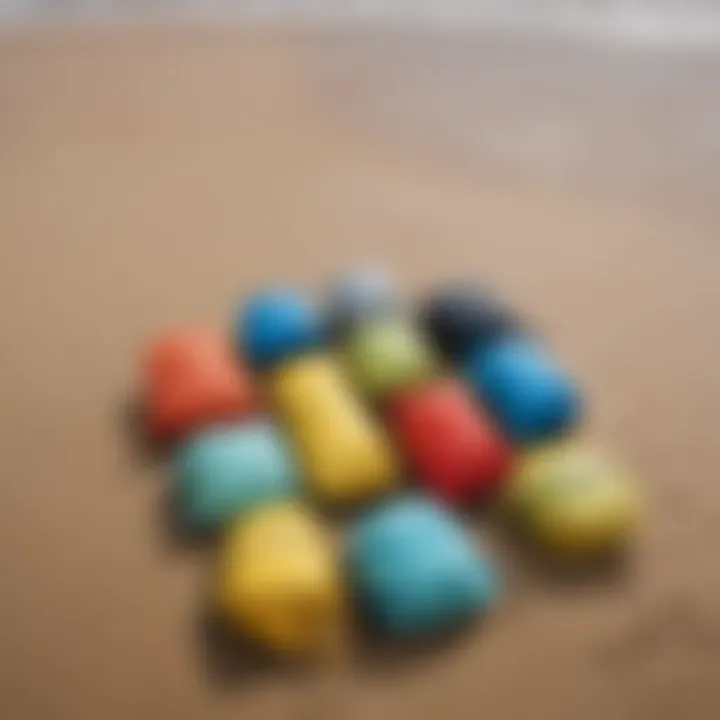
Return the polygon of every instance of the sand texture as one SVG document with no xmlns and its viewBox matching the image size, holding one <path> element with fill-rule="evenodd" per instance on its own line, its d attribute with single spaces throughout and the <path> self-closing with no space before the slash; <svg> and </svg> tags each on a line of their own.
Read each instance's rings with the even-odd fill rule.
<svg viewBox="0 0 720 720">
<path fill-rule="evenodd" d="M 0 716 L 5 720 L 170 720 L 232 718 L 255 720 L 477 720 L 675 720 L 720 718 L 720 494 L 718 487 L 720 408 L 720 174 L 718 58 L 691 53 L 667 56 L 488 37 L 307 36 L 187 29 L 20 34 L 0 40 L 0 447 Z M 502 542 L 489 522 L 473 521 L 505 558 L 507 598 L 494 619 L 452 644 L 413 653 L 365 641 L 336 673 L 306 675 L 228 664 L 200 616 L 210 553 L 180 542 L 167 521 L 162 464 L 140 453 L 123 409 L 136 386 L 139 354 L 156 332 L 189 323 L 227 328 L 235 301 L 268 282 L 291 281 L 311 287 L 351 262 L 377 258 L 392 268 L 410 298 L 441 278 L 486 277 L 534 319 L 589 392 L 593 412 L 586 433 L 610 447 L 636 470 L 647 499 L 647 520 L 625 574 L 572 585 L 549 576 Z"/>
</svg>

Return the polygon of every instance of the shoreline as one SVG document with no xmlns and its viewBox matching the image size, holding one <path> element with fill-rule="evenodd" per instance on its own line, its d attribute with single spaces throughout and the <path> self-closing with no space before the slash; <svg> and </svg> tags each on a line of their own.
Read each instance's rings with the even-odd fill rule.
<svg viewBox="0 0 720 720">
<path fill-rule="evenodd" d="M 168 8 L 146 6 L 141 10 L 125 7 L 125 0 L 118 0 L 118 7 L 72 9 L 72 4 L 18 10 L 0 6 L 0 36 L 31 31 L 96 30 L 192 27 L 220 27 L 232 31 L 247 29 L 270 31 L 291 27 L 305 31 L 334 32 L 358 31 L 461 32 L 496 33 L 530 38 L 535 40 L 578 41 L 606 46 L 620 45 L 629 47 L 667 50 L 716 50 L 720 44 L 720 8 L 672 9 L 627 8 L 615 13 L 586 6 L 575 8 L 524 8 L 518 11 L 501 6 L 488 8 L 471 8 L 448 5 L 442 0 L 438 4 L 380 9 L 377 3 L 339 10 L 333 5 L 314 4 L 314 8 L 238 8 L 233 6 Z"/>
</svg>

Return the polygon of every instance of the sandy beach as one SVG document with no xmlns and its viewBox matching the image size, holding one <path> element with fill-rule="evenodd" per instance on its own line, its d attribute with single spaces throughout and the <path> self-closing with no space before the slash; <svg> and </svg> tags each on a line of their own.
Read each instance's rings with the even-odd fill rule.
<svg viewBox="0 0 720 720">
<path fill-rule="evenodd" d="M 0 286 L 3 356 L 0 395 L 3 480 L 0 484 L 0 715 L 6 720 L 251 718 L 255 720 L 476 719 L 715 720 L 720 714 L 720 569 L 715 552 L 720 534 L 719 464 L 720 158 L 720 50 L 664 50 L 543 38 L 533 34 L 256 30 L 191 27 L 14 31 L 0 37 Z M 210 559 L 207 551 L 178 544 L 165 518 L 163 465 L 140 452 L 123 410 L 137 386 L 139 355 L 156 332 L 191 322 L 225 329 L 237 300 L 257 287 L 285 280 L 315 288 L 339 268 L 370 260 L 388 264 L 411 299 L 440 280 L 457 277 L 485 278 L 526 311 L 585 386 L 593 409 L 586 433 L 634 467 L 647 502 L 645 524 L 624 575 L 582 584 L 559 583 L 528 563 L 487 518 L 473 518 L 469 524 L 498 550 L 506 573 L 506 599 L 495 617 L 451 646 L 411 654 L 361 644 L 341 668 L 329 673 L 294 674 L 244 667 L 229 675 L 199 617 Z"/>
</svg>

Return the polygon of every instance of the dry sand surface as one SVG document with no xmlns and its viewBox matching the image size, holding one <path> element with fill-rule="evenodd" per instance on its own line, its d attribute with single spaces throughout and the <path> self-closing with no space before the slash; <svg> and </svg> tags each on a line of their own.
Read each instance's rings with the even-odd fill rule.
<svg viewBox="0 0 720 720">
<path fill-rule="evenodd" d="M 720 249 L 720 92 L 717 56 L 550 44 L 530 38 L 330 35 L 316 36 L 184 29 L 20 34 L 0 40 L 0 278 L 2 362 L 0 381 L 0 716 L 5 720 L 174 720 L 226 717 L 260 720 L 385 719 L 716 720 L 720 715 L 720 494 L 718 488 Z M 226 328 L 234 302 L 255 287 L 280 280 L 317 284 L 339 267 L 377 257 L 391 266 L 411 296 L 439 279 L 460 276 L 488 278 L 534 318 L 587 388 L 593 407 L 587 434 L 607 444 L 636 469 L 647 498 L 647 520 L 627 572 L 613 579 L 572 585 L 554 580 L 523 560 L 478 519 L 473 524 L 498 544 L 508 577 L 506 599 L 493 620 L 449 646 L 413 653 L 366 642 L 339 671 L 305 675 L 241 666 L 227 676 L 218 649 L 199 620 L 209 553 L 174 541 L 163 511 L 163 467 L 136 452 L 121 409 L 136 385 L 138 354 L 155 332 L 189 322 Z"/>
</svg>

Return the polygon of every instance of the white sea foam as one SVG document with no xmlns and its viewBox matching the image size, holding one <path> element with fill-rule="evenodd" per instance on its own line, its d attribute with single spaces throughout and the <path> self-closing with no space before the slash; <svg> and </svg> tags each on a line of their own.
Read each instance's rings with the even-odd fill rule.
<svg viewBox="0 0 720 720">
<path fill-rule="evenodd" d="M 376 22 L 458 27 L 477 26 L 530 28 L 643 43 L 694 43 L 720 46 L 720 0 L 62 0 L 0 0 L 0 22 L 7 25 L 38 22 L 47 23 L 81 20 L 109 21 L 183 19 L 230 20 L 247 18 L 331 22 Z"/>
</svg>

